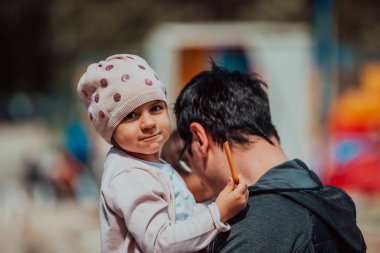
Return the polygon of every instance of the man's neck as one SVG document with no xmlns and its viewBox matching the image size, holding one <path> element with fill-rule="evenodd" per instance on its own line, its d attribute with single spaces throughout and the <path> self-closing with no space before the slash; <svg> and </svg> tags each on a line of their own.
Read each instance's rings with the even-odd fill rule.
<svg viewBox="0 0 380 253">
<path fill-rule="evenodd" d="M 246 180 L 249 186 L 256 183 L 260 177 L 272 168 L 284 162 L 288 161 L 288 159 L 277 140 L 274 138 L 272 138 L 274 145 L 270 144 L 265 140 L 259 137 L 253 137 L 250 144 L 246 145 L 235 145 L 232 152 L 236 166 L 239 172 Z"/>
</svg>

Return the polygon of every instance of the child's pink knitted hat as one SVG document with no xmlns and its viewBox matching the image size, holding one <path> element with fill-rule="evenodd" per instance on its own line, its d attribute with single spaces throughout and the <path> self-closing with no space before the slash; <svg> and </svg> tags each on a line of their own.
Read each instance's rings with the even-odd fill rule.
<svg viewBox="0 0 380 253">
<path fill-rule="evenodd" d="M 109 56 L 105 61 L 101 61 L 90 65 L 82 76 L 79 81 L 77 90 L 80 98 L 87 110 L 88 114 L 98 133 L 110 144 L 112 136 L 115 129 L 122 120 L 131 112 L 138 107 L 148 102 L 156 100 L 162 100 L 166 102 L 166 91 L 164 86 L 157 76 L 154 70 L 140 56 L 125 54 Z"/>
</svg>

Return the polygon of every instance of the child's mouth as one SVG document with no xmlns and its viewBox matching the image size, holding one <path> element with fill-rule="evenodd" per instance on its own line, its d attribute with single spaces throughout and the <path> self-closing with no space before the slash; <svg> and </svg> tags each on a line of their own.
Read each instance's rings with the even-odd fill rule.
<svg viewBox="0 0 380 253">
<path fill-rule="evenodd" d="M 150 141 L 158 137 L 160 135 L 158 134 L 153 134 L 155 135 L 145 136 L 140 139 L 140 141 Z"/>
</svg>

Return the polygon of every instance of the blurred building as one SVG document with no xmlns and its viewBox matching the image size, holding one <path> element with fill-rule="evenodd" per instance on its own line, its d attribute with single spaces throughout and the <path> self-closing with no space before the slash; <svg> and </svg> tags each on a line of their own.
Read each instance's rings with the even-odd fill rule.
<svg viewBox="0 0 380 253">
<path fill-rule="evenodd" d="M 162 25 L 153 31 L 146 41 L 146 53 L 151 63 L 168 87 L 169 105 L 173 104 L 179 92 L 192 77 L 202 71 L 210 68 L 211 57 L 215 62 L 232 70 L 253 71 L 259 73 L 269 86 L 268 91 L 270 98 L 273 120 L 279 132 L 285 150 L 291 159 L 297 157 L 309 162 L 313 161 L 314 138 L 320 133 L 314 130 L 319 116 L 319 102 L 317 98 L 321 95 L 316 93 L 315 82 L 313 78 L 314 69 L 312 57 L 312 41 L 310 27 L 304 24 L 270 23 L 194 23 L 190 24 L 172 23 Z"/>
</svg>

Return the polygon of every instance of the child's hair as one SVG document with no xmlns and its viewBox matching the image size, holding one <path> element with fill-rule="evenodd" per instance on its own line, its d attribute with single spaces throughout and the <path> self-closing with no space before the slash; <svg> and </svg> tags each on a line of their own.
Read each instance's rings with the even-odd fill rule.
<svg viewBox="0 0 380 253">
<path fill-rule="evenodd" d="M 80 79 L 77 90 L 80 98 L 84 104 L 88 112 L 89 117 L 98 133 L 109 143 L 111 143 L 112 136 L 115 129 L 122 120 L 131 112 L 138 107 L 148 102 L 156 100 L 161 100 L 167 102 L 166 94 L 166 90 L 163 84 L 158 78 L 154 70 L 149 66 L 145 60 L 138 56 L 126 54 L 119 54 L 108 57 L 105 61 L 101 61 L 90 65 Z"/>
</svg>

